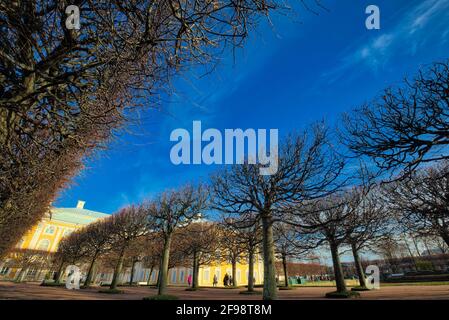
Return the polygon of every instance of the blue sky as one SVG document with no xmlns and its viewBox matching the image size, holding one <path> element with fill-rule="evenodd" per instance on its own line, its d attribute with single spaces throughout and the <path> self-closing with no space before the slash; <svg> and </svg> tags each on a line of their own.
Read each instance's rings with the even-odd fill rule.
<svg viewBox="0 0 449 320">
<path fill-rule="evenodd" d="M 374 97 L 385 87 L 399 83 L 404 76 L 412 76 L 419 67 L 437 60 L 448 58 L 449 48 L 449 0 L 403 0 L 387 1 L 321 0 L 330 12 L 319 10 L 319 16 L 303 10 L 298 1 L 292 2 L 293 10 L 286 16 L 272 15 L 273 26 L 263 23 L 254 31 L 243 49 L 237 50 L 235 60 L 231 52 L 225 55 L 213 74 L 202 77 L 200 71 L 191 71 L 174 80 L 175 94 L 162 107 L 162 111 L 149 110 L 142 113 L 141 126 L 129 128 L 109 148 L 87 163 L 87 167 L 75 180 L 73 186 L 63 191 L 54 205 L 61 207 L 74 207 L 78 199 L 86 201 L 86 208 L 107 213 L 111 213 L 124 206 L 152 196 L 165 189 L 175 187 L 183 183 L 207 179 L 209 174 L 219 167 L 202 165 L 176 166 L 170 162 L 170 148 L 175 144 L 169 141 L 170 132 L 177 127 L 192 131 L 192 120 L 201 120 L 203 128 L 230 128 L 279 129 L 280 137 L 294 130 L 300 130 L 315 121 L 324 120 L 334 125 L 343 111 L 348 111 Z M 381 12 L 381 30 L 367 30 L 365 26 L 365 8 L 371 4 L 379 5 Z"/>
</svg>

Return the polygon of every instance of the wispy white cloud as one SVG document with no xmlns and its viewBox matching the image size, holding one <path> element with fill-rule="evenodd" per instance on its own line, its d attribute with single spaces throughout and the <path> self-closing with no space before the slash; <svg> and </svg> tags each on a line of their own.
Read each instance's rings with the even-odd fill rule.
<svg viewBox="0 0 449 320">
<path fill-rule="evenodd" d="M 351 49 L 349 54 L 345 54 L 341 59 L 341 63 L 334 69 L 322 75 L 331 78 L 331 82 L 338 80 L 344 73 L 348 69 L 355 66 L 367 67 L 373 70 L 377 70 L 388 62 L 391 58 L 399 53 L 414 55 L 420 47 L 424 46 L 429 37 L 436 34 L 447 34 L 447 22 L 449 18 L 449 0 L 425 0 L 409 10 L 398 19 L 398 23 L 392 28 L 363 43 L 359 42 Z"/>
</svg>

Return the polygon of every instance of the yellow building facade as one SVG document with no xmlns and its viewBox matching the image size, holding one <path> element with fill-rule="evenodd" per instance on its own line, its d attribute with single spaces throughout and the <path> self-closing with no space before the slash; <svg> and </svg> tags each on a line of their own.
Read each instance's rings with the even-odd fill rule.
<svg viewBox="0 0 449 320">
<path fill-rule="evenodd" d="M 75 230 L 85 226 L 95 221 L 108 217 L 108 214 L 90 210 L 84 208 L 85 202 L 79 200 L 75 208 L 51 208 L 49 213 L 39 223 L 26 233 L 16 246 L 17 248 L 22 249 L 45 251 L 50 253 L 56 252 L 61 239 Z M 228 262 L 214 265 L 200 267 L 198 280 L 200 286 L 213 286 L 214 275 L 217 276 L 218 286 L 224 286 L 223 279 L 226 273 L 230 276 L 232 275 L 232 266 Z M 169 270 L 168 277 L 168 283 L 171 285 L 188 286 L 188 278 L 192 273 L 192 268 L 176 267 Z M 138 263 L 135 265 L 134 276 L 134 282 L 156 284 L 159 270 L 155 269 L 150 275 L 150 270 Z M 0 261 L 0 280 L 15 280 L 20 273 L 21 269 L 11 265 L 7 259 L 4 261 Z M 28 281 L 42 281 L 48 274 L 48 265 L 46 269 L 32 268 L 26 270 L 26 274 L 23 280 Z M 248 264 L 243 262 L 236 265 L 236 280 L 238 285 L 244 285 L 248 283 Z M 255 257 L 254 276 L 256 284 L 261 284 L 263 280 L 263 262 L 259 255 Z M 104 284 L 111 283 L 113 274 L 110 272 L 105 272 L 99 271 L 95 277 L 95 282 Z M 120 282 L 125 282 L 129 281 L 131 271 L 126 269 L 121 276 Z M 83 270 L 85 266 L 79 266 Z"/>
<path fill-rule="evenodd" d="M 84 208 L 85 202 L 79 200 L 75 208 L 51 208 L 50 210 L 40 222 L 26 233 L 16 246 L 19 249 L 24 249 L 46 251 L 50 253 L 57 251 L 58 245 L 61 239 L 75 230 L 80 228 L 100 219 L 108 217 L 110 215 L 103 213 L 90 210 Z M 11 267 L 7 258 L 5 261 L 0 261 L 0 279 L 4 279 L 11 280 L 15 279 L 20 270 L 19 268 Z M 25 280 L 36 280 L 40 281 L 46 274 L 32 268 L 25 274 Z"/>
</svg>

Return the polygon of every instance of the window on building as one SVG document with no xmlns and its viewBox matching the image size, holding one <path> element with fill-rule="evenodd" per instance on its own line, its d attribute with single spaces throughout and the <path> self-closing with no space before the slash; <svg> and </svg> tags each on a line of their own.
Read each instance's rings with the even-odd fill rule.
<svg viewBox="0 0 449 320">
<path fill-rule="evenodd" d="M 203 275 L 203 281 L 207 282 L 206 283 L 210 281 L 210 273 L 209 269 L 205 269 L 207 270 L 204 270 Z"/>
<path fill-rule="evenodd" d="M 179 278 L 181 279 L 179 279 L 181 283 L 184 283 L 185 282 L 184 277 L 185 273 L 184 270 L 182 270 L 181 269 L 180 274 Z"/>
<path fill-rule="evenodd" d="M 44 239 L 40 241 L 38 246 L 37 249 L 38 250 L 46 251 L 48 250 L 50 245 L 50 241 L 46 239 Z"/>
<path fill-rule="evenodd" d="M 45 234 L 54 234 L 55 232 L 55 227 L 53 226 L 48 226 L 45 230 Z"/>
<path fill-rule="evenodd" d="M 217 268 L 215 271 L 215 275 L 217 276 L 217 280 L 220 282 L 222 280 L 221 275 L 221 270 Z"/>
<path fill-rule="evenodd" d="M 172 274 L 171 281 L 172 283 L 176 283 L 176 278 L 177 274 L 176 270 L 172 270 Z"/>
<path fill-rule="evenodd" d="M 7 275 L 9 272 L 10 268 L 5 266 L 1 268 L 0 271 L 0 275 Z"/>
<path fill-rule="evenodd" d="M 36 269 L 29 269 L 27 273 L 28 276 L 32 276 L 36 275 L 37 271 Z"/>
</svg>

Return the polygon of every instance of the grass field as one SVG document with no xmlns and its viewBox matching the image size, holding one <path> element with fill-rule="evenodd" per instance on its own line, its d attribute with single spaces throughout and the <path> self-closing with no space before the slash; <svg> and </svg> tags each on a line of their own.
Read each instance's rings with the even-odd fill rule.
<svg viewBox="0 0 449 320">
<path fill-rule="evenodd" d="M 449 285 L 449 281 L 435 281 L 431 282 L 411 282 L 405 283 L 407 282 L 401 283 L 389 283 L 381 282 L 381 286 L 434 286 L 445 285 Z"/>
<path fill-rule="evenodd" d="M 449 285 L 449 281 L 436 281 L 432 282 L 413 282 L 395 283 L 391 283 L 381 282 L 380 286 L 432 286 L 445 285 Z M 292 287 L 335 287 L 335 281 L 320 281 L 316 282 L 308 282 L 304 284 L 300 284 L 292 285 Z M 357 280 L 345 280 L 347 286 L 350 287 L 358 286 L 359 284 Z"/>
</svg>

